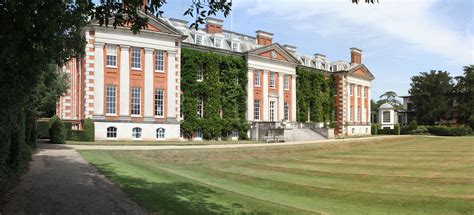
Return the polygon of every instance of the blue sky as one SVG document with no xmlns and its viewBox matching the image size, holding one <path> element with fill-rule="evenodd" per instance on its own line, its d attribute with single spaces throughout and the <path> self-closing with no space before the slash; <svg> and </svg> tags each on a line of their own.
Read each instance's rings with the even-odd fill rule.
<svg viewBox="0 0 474 215">
<path fill-rule="evenodd" d="M 375 76 L 372 91 L 372 98 L 377 99 L 378 95 L 386 91 L 392 90 L 401 95 L 408 94 L 410 77 L 424 71 L 428 71 L 434 69 L 448 71 L 454 76 L 462 74 L 462 67 L 469 64 L 474 64 L 474 6 L 472 0 L 380 0 L 379 4 L 370 5 L 362 3 L 358 5 L 350 3 L 350 0 L 235 0 L 231 17 L 224 18 L 224 28 L 254 36 L 256 30 L 262 30 L 274 33 L 274 42 L 293 45 L 297 47 L 299 52 L 311 55 L 315 53 L 322 53 L 332 60 L 350 60 L 349 47 L 357 47 L 363 50 L 363 61 Z M 191 19 L 182 15 L 192 0 L 172 0 L 163 8 L 165 17 L 171 17 L 189 20 Z"/>
</svg>

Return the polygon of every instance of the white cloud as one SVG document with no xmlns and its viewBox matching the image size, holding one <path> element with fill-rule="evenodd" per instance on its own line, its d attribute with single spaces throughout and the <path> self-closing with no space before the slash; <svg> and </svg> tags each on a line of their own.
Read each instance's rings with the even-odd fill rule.
<svg viewBox="0 0 474 215">
<path fill-rule="evenodd" d="M 234 3 L 234 10 L 243 10 L 251 16 L 270 17 L 276 21 L 292 21 L 294 29 L 310 31 L 325 37 L 341 34 L 353 34 L 353 38 L 359 40 L 367 40 L 367 37 L 374 38 L 388 38 L 403 41 L 404 45 L 436 55 L 450 62 L 464 65 L 470 63 L 474 63 L 474 38 L 469 27 L 466 31 L 457 31 L 447 25 L 446 16 L 440 16 L 435 7 L 440 6 L 437 1 L 431 0 L 380 0 L 380 4 L 370 4 L 360 3 L 358 5 L 352 4 L 348 0 L 237 0 Z M 471 23 L 472 27 L 472 17 L 470 17 Z"/>
</svg>

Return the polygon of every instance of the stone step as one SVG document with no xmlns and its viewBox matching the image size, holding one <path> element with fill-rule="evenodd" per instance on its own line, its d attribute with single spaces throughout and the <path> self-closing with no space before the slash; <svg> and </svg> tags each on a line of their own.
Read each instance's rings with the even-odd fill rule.
<svg viewBox="0 0 474 215">
<path fill-rule="evenodd" d="M 296 129 L 286 130 L 285 131 L 285 136 L 288 142 L 289 141 L 310 141 L 314 140 L 314 141 L 318 140 L 322 140 L 326 139 L 326 138 L 318 133 L 311 130 L 312 129 L 304 128 L 294 128 Z"/>
</svg>

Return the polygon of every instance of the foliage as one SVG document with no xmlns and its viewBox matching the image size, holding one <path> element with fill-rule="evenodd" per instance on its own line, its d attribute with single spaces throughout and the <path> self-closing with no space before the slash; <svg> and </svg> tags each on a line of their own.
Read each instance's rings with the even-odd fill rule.
<svg viewBox="0 0 474 215">
<path fill-rule="evenodd" d="M 299 66 L 296 71 L 297 77 L 296 99 L 297 111 L 297 122 L 324 122 L 333 121 L 332 117 L 334 102 L 334 86 L 332 78 L 327 78 L 323 73 L 323 71 L 316 69 Z M 309 118 L 307 117 L 309 112 Z"/>
<path fill-rule="evenodd" d="M 388 91 L 379 96 L 380 100 L 378 101 L 377 102 L 377 110 L 379 106 L 385 103 L 389 103 L 390 104 L 397 110 L 402 108 L 402 105 L 398 99 L 397 101 L 398 96 L 396 92 L 392 91 Z"/>
<path fill-rule="evenodd" d="M 398 123 L 394 125 L 394 132 L 396 135 L 400 135 L 400 124 Z"/>
<path fill-rule="evenodd" d="M 49 121 L 38 121 L 36 125 L 37 127 L 37 134 L 38 138 L 50 138 L 49 131 L 50 126 L 49 125 Z"/>
<path fill-rule="evenodd" d="M 378 133 L 378 124 L 372 124 L 371 127 L 371 134 L 373 135 L 377 135 Z"/>
<path fill-rule="evenodd" d="M 409 131 L 409 134 L 428 134 L 429 132 L 428 128 L 431 126 L 417 126 L 417 128 Z"/>
<path fill-rule="evenodd" d="M 240 133 L 239 139 L 247 139 L 248 124 L 246 120 L 246 112 L 247 108 L 246 97 L 247 71 L 246 61 L 241 57 L 231 56 L 182 48 L 182 58 L 181 87 L 183 92 L 182 103 L 181 107 L 184 115 L 184 120 L 181 124 L 182 134 L 188 138 L 193 137 L 196 129 L 201 127 L 204 139 L 217 139 L 220 137 L 227 138 L 231 133 L 232 129 L 238 129 Z M 202 97 L 204 101 L 204 115 L 201 119 L 197 116 L 198 100 Z M 204 81 L 197 81 L 197 71 L 202 68 L 204 72 Z"/>
<path fill-rule="evenodd" d="M 437 121 L 450 118 L 453 105 L 453 82 L 451 77 L 448 72 L 436 71 L 432 71 L 428 73 L 422 72 L 420 75 L 411 77 L 412 82 L 410 85 L 411 87 L 409 91 L 412 97 L 418 122 L 423 124 L 432 125 Z"/>
<path fill-rule="evenodd" d="M 408 128 L 409 131 L 416 130 L 418 126 L 416 120 L 413 120 L 409 123 Z"/>
<path fill-rule="evenodd" d="M 441 136 L 463 136 L 471 134 L 472 130 L 471 128 L 465 127 L 454 127 L 436 126 L 431 126 L 427 128 L 430 134 Z"/>
<path fill-rule="evenodd" d="M 66 130 L 64 124 L 61 119 L 55 119 L 57 120 L 53 120 L 51 125 L 50 132 L 50 138 L 52 143 L 57 144 L 64 144 L 66 139 L 66 134 L 67 136 Z"/>
<path fill-rule="evenodd" d="M 468 120 L 468 124 L 470 127 L 470 128 L 474 129 L 474 114 L 473 116 L 472 114 Z"/>
<path fill-rule="evenodd" d="M 393 129 L 385 128 L 383 129 L 378 129 L 377 131 L 377 135 L 399 135 L 399 130 Z"/>
<path fill-rule="evenodd" d="M 66 140 L 71 141 L 92 142 L 88 138 L 85 131 L 83 130 L 67 130 L 67 135 Z"/>
<path fill-rule="evenodd" d="M 84 122 L 84 126 L 83 128 L 86 138 L 89 142 L 93 142 L 95 138 L 95 128 L 93 120 L 89 118 L 87 118 Z"/>
<path fill-rule="evenodd" d="M 456 102 L 456 107 L 455 105 L 457 116 L 457 120 L 462 123 L 468 124 L 471 116 L 474 115 L 474 65 L 464 66 L 464 72 L 463 76 L 459 76 L 455 78 L 457 82 L 455 86 L 454 91 Z M 474 128 L 472 125 L 471 128 Z"/>
</svg>

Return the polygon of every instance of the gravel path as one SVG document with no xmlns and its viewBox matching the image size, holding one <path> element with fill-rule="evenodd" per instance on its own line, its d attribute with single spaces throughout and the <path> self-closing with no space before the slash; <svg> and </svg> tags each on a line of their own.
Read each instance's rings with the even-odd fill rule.
<svg viewBox="0 0 474 215">
<path fill-rule="evenodd" d="M 29 169 L 25 174 L 21 176 L 19 183 L 10 193 L 6 199 L 2 214 L 146 214 L 146 211 L 128 198 L 127 195 L 90 165 L 71 147 L 60 145 L 45 144 L 40 142 L 31 162 Z"/>
<path fill-rule="evenodd" d="M 91 150 L 155 150 L 178 149 L 190 149 L 211 148 L 215 149 L 222 148 L 231 148 L 254 147 L 259 147 L 280 146 L 289 145 L 312 144 L 322 144 L 342 142 L 355 141 L 371 140 L 380 139 L 387 139 L 398 138 L 411 135 L 394 135 L 390 136 L 376 136 L 356 138 L 340 139 L 325 140 L 311 141 L 289 142 L 271 143 L 233 144 L 199 145 L 67 145 L 75 149 L 82 150 L 80 149 Z"/>
</svg>

